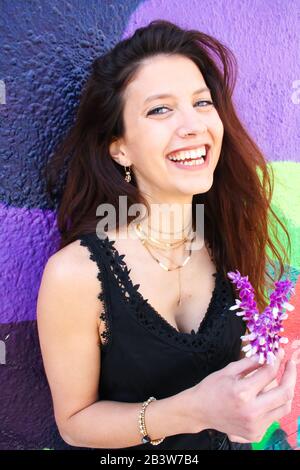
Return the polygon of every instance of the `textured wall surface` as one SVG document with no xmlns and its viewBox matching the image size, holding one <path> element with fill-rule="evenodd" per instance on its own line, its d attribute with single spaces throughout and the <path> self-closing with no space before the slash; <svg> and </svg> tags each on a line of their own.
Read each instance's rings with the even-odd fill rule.
<svg viewBox="0 0 300 470">
<path fill-rule="evenodd" d="M 0 258 L 1 262 L 0 307 L 0 448 L 18 449 L 71 448 L 60 439 L 54 420 L 50 394 L 44 373 L 37 336 L 36 319 L 36 299 L 44 266 L 49 256 L 56 251 L 59 240 L 55 219 L 55 210 L 48 203 L 41 171 L 73 119 L 80 91 L 88 73 L 92 60 L 139 27 L 156 18 L 168 19 L 184 27 L 195 28 L 216 36 L 233 50 L 238 60 L 239 74 L 234 98 L 240 117 L 265 154 L 276 175 L 273 206 L 287 224 L 292 238 L 291 278 L 297 285 L 293 303 L 298 308 L 290 315 L 286 331 L 290 339 L 287 356 L 298 355 L 300 348 L 299 327 L 300 259 L 300 194 L 299 189 L 300 167 L 300 74 L 299 65 L 300 35 L 299 30 L 300 0 L 284 2 L 277 0 L 176 0 L 128 1 L 84 0 L 35 0 L 24 2 L 20 0 L 2 0 L 0 4 L 0 220 Z M 297 424 L 300 413 L 300 392 L 298 383 L 292 413 L 279 423 L 274 423 L 262 442 L 253 447 L 261 449 L 273 447 L 280 449 L 300 446 Z"/>
</svg>

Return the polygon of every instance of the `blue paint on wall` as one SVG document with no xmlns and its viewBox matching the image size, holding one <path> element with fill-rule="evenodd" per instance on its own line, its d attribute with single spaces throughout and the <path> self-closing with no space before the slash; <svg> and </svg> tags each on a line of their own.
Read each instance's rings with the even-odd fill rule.
<svg viewBox="0 0 300 470">
<path fill-rule="evenodd" d="M 0 79 L 5 83 L 6 93 L 6 104 L 0 104 L 0 148 L 0 201 L 20 207 L 36 208 L 51 208 L 45 196 L 45 189 L 40 172 L 72 122 L 82 86 L 87 76 L 91 62 L 119 41 L 131 13 L 140 2 L 136 0 L 123 1 L 87 0 L 37 0 L 33 1 L 13 0 L 1 0 L 0 29 Z"/>
</svg>

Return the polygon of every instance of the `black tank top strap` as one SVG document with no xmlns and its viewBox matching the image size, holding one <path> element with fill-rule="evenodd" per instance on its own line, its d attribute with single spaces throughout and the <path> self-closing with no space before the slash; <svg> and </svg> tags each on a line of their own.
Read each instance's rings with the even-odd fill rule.
<svg viewBox="0 0 300 470">
<path fill-rule="evenodd" d="M 112 334 L 111 300 L 111 292 L 110 271 L 107 265 L 107 254 L 108 254 L 106 241 L 98 237 L 96 233 L 81 234 L 78 238 L 80 241 L 80 245 L 84 246 L 88 249 L 90 257 L 97 265 L 98 269 L 97 277 L 100 284 L 100 289 L 98 297 L 102 303 L 103 308 L 98 317 L 104 322 L 104 331 L 100 332 L 101 340 L 101 348 L 106 348 L 110 342 Z"/>
</svg>

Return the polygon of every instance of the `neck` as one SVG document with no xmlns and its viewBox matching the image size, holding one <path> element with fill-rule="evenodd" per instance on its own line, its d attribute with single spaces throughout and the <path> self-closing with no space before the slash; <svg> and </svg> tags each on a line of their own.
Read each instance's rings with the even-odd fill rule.
<svg viewBox="0 0 300 470">
<path fill-rule="evenodd" d="M 163 243 L 174 242 L 182 240 L 186 237 L 188 237 L 193 230 L 191 204 L 179 204 L 160 204 L 150 205 L 151 213 L 142 219 L 140 223 L 140 227 L 147 236 L 147 237 L 151 237 Z"/>
</svg>

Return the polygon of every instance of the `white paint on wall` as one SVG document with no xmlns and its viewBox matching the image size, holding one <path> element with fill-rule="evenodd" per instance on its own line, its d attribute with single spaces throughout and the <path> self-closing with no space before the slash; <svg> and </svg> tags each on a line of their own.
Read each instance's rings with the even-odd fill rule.
<svg viewBox="0 0 300 470">
<path fill-rule="evenodd" d="M 6 104 L 6 95 L 5 82 L 2 80 L 0 80 L 0 104 Z"/>
<path fill-rule="evenodd" d="M 0 364 L 6 364 L 6 346 L 5 342 L 1 340 L 0 343 Z"/>
<path fill-rule="evenodd" d="M 292 97 L 291 97 L 293 104 L 300 104 L 300 80 L 294 80 L 292 86 L 295 90 L 292 94 Z"/>
</svg>

